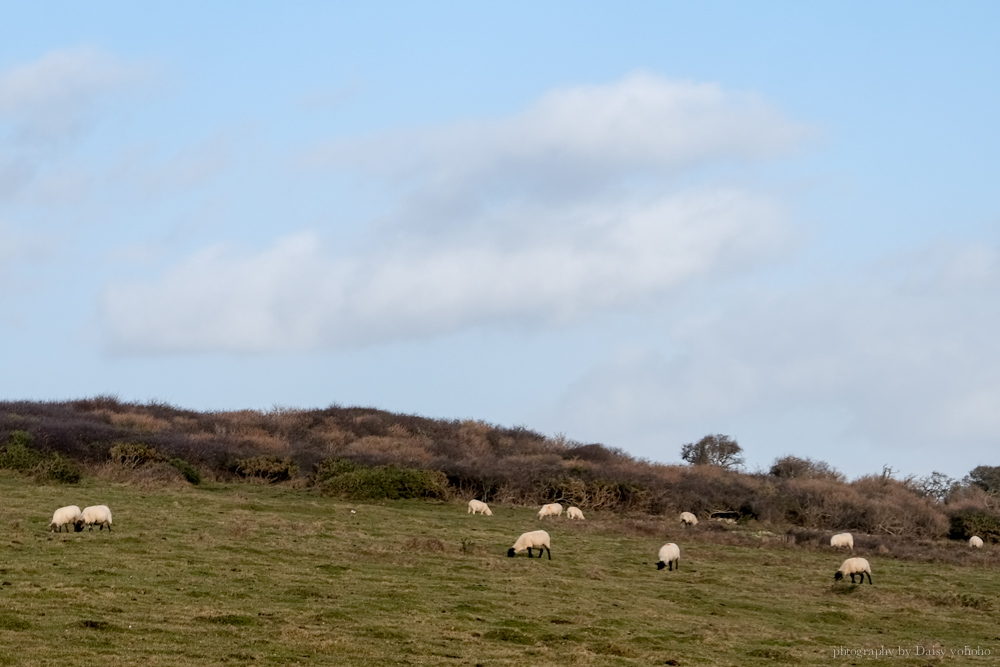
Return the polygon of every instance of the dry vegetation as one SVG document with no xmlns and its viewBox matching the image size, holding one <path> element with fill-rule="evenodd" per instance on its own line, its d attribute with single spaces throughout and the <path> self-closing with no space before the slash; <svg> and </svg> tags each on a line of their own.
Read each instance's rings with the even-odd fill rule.
<svg viewBox="0 0 1000 667">
<path fill-rule="evenodd" d="M 888 538 L 965 538 L 974 531 L 989 541 L 1000 541 L 1000 513 L 995 495 L 971 483 L 933 490 L 927 480 L 897 479 L 889 471 L 848 482 L 828 464 L 790 457 L 778 461 L 769 473 L 742 473 L 711 465 L 658 465 L 605 446 L 546 437 L 523 427 L 507 428 L 476 421 L 435 420 L 365 408 L 332 407 L 314 410 L 196 412 L 158 403 L 140 404 L 122 402 L 110 396 L 67 402 L 0 402 L 0 448 L 16 436 L 30 442 L 32 458 L 20 470 L 36 470 L 37 461 L 45 460 L 50 470 L 73 461 L 87 473 L 111 481 L 128 481 L 154 486 L 187 480 L 236 481 L 311 486 L 335 496 L 362 498 L 479 498 L 493 503 L 530 505 L 558 501 L 592 510 L 672 516 L 684 509 L 703 517 L 728 517 L 787 530 L 823 531 L 846 530 Z"/>
</svg>

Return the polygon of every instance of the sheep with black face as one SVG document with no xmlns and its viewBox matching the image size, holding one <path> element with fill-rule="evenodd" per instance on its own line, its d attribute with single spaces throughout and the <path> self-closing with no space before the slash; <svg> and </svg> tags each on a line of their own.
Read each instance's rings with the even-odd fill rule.
<svg viewBox="0 0 1000 667">
<path fill-rule="evenodd" d="M 56 532 L 62 532 L 62 528 L 65 526 L 68 532 L 70 526 L 72 525 L 76 531 L 82 530 L 82 526 L 78 527 L 76 525 L 81 516 L 81 511 L 78 506 L 72 505 L 59 508 L 54 513 L 50 525 L 50 530 Z"/>
<path fill-rule="evenodd" d="M 842 580 L 846 575 L 850 575 L 852 584 L 855 583 L 855 574 L 860 575 L 860 583 L 864 583 L 865 576 L 867 573 L 869 584 L 872 585 L 871 572 L 871 567 L 866 558 L 854 557 L 844 561 L 839 569 L 834 575 L 835 582 Z"/>
<path fill-rule="evenodd" d="M 77 532 L 81 531 L 85 526 L 92 530 L 94 525 L 98 525 L 101 531 L 106 525 L 110 533 L 112 524 L 112 517 L 110 509 L 105 505 L 100 505 L 96 506 L 90 506 L 83 509 L 75 524 Z"/>
<path fill-rule="evenodd" d="M 519 553 L 527 550 L 529 558 L 533 558 L 532 549 L 536 547 L 539 551 L 538 558 L 542 558 L 543 552 L 548 551 L 548 557 L 551 561 L 550 536 L 545 530 L 538 530 L 522 534 L 515 543 L 508 551 L 508 557 L 514 557 L 516 553 Z"/>
<path fill-rule="evenodd" d="M 661 570 L 669 567 L 668 572 L 679 568 L 680 549 L 675 543 L 667 543 L 661 547 L 658 554 L 659 560 L 657 563 L 657 569 Z"/>
</svg>

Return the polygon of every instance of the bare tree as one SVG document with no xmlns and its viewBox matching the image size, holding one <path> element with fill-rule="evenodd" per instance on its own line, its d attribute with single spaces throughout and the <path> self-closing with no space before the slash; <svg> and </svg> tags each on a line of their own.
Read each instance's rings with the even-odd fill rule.
<svg viewBox="0 0 1000 667">
<path fill-rule="evenodd" d="M 682 446 L 681 458 L 692 465 L 712 465 L 728 469 L 740 468 L 744 463 L 742 451 L 736 440 L 721 434 L 714 435 L 707 435 L 696 443 L 689 443 Z"/>
<path fill-rule="evenodd" d="M 919 478 L 914 477 L 908 480 L 910 487 L 923 497 L 930 497 L 935 499 L 940 502 L 944 502 L 959 485 L 958 481 L 941 472 L 935 471 L 929 475 Z"/>
</svg>

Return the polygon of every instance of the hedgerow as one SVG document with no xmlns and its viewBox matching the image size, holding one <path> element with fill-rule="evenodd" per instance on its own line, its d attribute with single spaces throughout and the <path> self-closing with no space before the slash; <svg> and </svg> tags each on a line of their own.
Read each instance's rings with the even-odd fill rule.
<svg viewBox="0 0 1000 667">
<path fill-rule="evenodd" d="M 480 498 L 484 501 L 533 505 L 552 501 L 624 513 L 672 514 L 690 510 L 703 518 L 715 517 L 779 523 L 807 530 L 846 530 L 877 535 L 962 536 L 972 531 L 990 540 L 1000 505 L 993 467 L 981 466 L 960 483 L 939 473 L 931 479 L 897 479 L 888 471 L 850 481 L 826 463 L 789 455 L 777 459 L 767 472 L 748 473 L 715 465 L 664 465 L 634 458 L 623 451 L 597 443 L 578 443 L 562 437 L 550 438 L 522 426 L 504 427 L 473 420 L 437 420 L 368 408 L 332 406 L 313 410 L 278 409 L 202 412 L 180 409 L 163 403 L 131 404 L 109 395 L 69 402 L 0 402 L 0 467 L 54 480 L 71 481 L 81 469 L 110 464 L 145 475 L 155 466 L 172 467 L 194 484 L 206 473 L 219 480 L 282 483 L 298 479 L 324 493 L 355 498 Z"/>
</svg>

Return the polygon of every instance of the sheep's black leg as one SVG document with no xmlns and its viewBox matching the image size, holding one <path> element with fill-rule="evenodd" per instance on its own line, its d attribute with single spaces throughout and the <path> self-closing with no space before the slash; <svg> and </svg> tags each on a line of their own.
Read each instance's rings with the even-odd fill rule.
<svg viewBox="0 0 1000 667">
<path fill-rule="evenodd" d="M 528 547 L 527 551 L 528 555 L 529 558 L 533 558 L 532 549 L 531 547 Z"/>
<path fill-rule="evenodd" d="M 871 584 L 872 586 L 871 574 L 869 573 L 871 572 L 867 573 L 870 586 Z M 862 576 L 862 584 L 864 580 L 864 573 Z"/>
<path fill-rule="evenodd" d="M 551 550 L 549 547 L 545 547 L 547 551 L 548 555 L 548 559 L 551 560 Z M 541 557 L 541 553 L 539 557 L 540 559 Z"/>
</svg>

